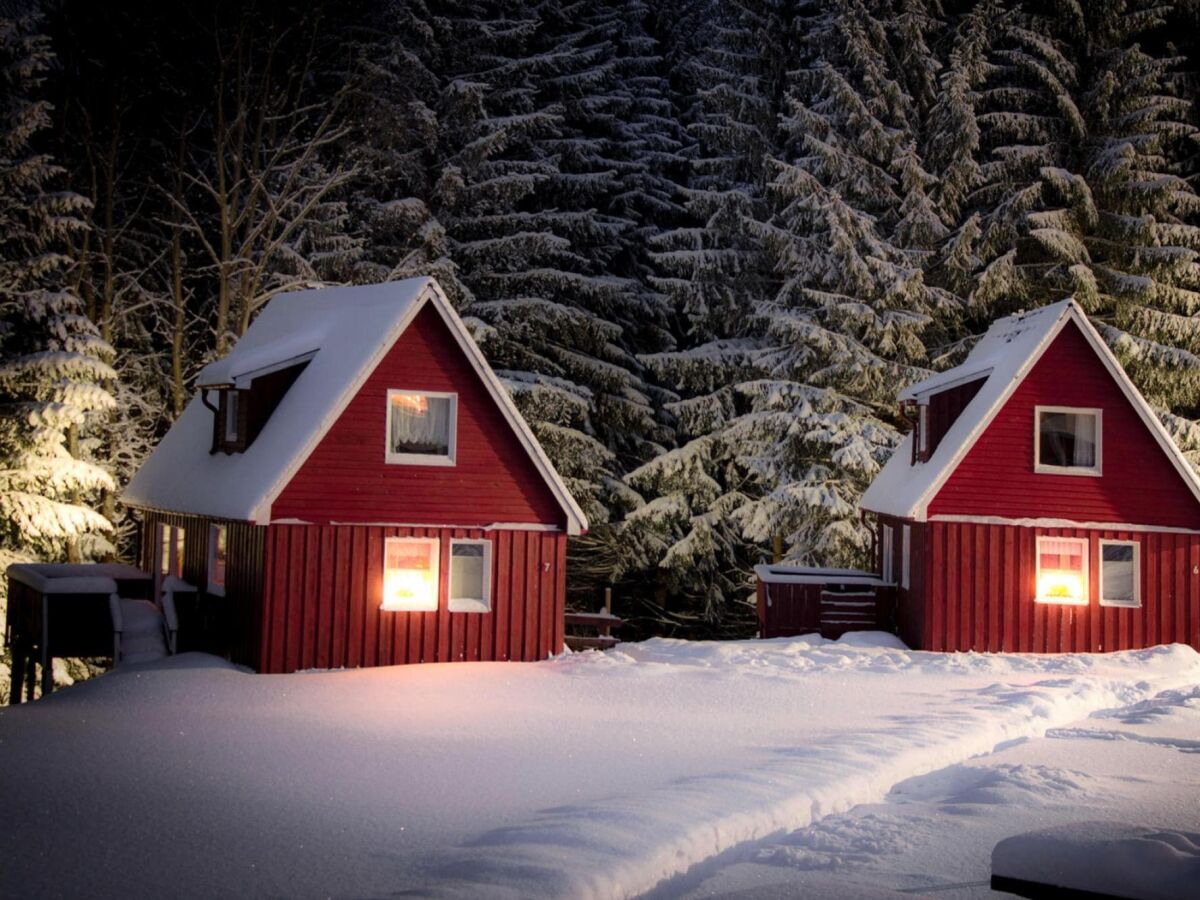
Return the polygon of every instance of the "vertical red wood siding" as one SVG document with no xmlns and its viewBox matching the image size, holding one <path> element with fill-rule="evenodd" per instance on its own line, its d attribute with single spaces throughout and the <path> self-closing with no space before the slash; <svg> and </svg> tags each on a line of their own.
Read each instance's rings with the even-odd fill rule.
<svg viewBox="0 0 1200 900">
<path fill-rule="evenodd" d="M 266 535 L 264 613 L 259 654 L 262 672 L 281 673 L 310 668 L 330 668 L 473 660 L 538 660 L 562 651 L 565 592 L 566 535 L 560 532 L 348 525 L 270 525 Z M 439 537 L 441 570 L 438 611 L 425 612 L 382 611 L 383 544 L 387 537 Z M 451 538 L 484 538 L 492 541 L 492 610 L 487 613 L 450 613 L 447 602 Z"/>
<path fill-rule="evenodd" d="M 271 517 L 323 524 L 331 522 L 406 523 L 445 525 L 486 525 L 496 523 L 526 523 L 565 526 L 565 518 L 559 504 L 433 305 L 428 304 L 407 328 L 274 503 Z M 456 465 L 450 466 L 416 466 L 385 463 L 387 390 L 402 389 L 455 392 L 458 396 Z"/>
<path fill-rule="evenodd" d="M 1200 505 L 1075 324 L 1068 323 L 956 468 L 929 505 L 929 515 L 963 515 L 1020 518 L 1056 518 L 1076 521 L 1200 528 Z M 1034 473 L 1034 424 L 1036 404 L 1102 409 L 1102 477 Z"/>
<path fill-rule="evenodd" d="M 951 426 L 965 408 L 979 391 L 987 379 L 982 378 L 941 391 L 930 396 L 928 402 L 929 407 L 928 418 L 929 431 L 928 442 L 928 453 L 932 455 Z"/>
<path fill-rule="evenodd" d="M 1187 643 L 1200 650 L 1200 535 L 1178 533 L 1031 527 L 935 521 L 925 524 L 923 552 L 926 560 L 923 596 L 914 591 L 906 609 L 915 619 L 902 636 L 910 645 L 933 651 L 1098 652 L 1133 649 L 1173 642 Z M 1079 606 L 1035 603 L 1035 540 L 1038 535 L 1087 538 L 1089 542 L 1089 605 Z M 1141 606 L 1135 609 L 1099 605 L 1099 540 L 1137 541 L 1140 545 Z"/>
</svg>

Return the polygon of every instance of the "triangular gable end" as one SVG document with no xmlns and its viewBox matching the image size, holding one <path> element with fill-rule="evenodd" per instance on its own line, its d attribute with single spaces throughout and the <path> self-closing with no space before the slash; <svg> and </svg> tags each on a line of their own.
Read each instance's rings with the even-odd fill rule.
<svg viewBox="0 0 1200 900">
<path fill-rule="evenodd" d="M 1070 321 L 1074 323 L 1090 347 L 1189 489 L 1196 502 L 1200 505 L 1200 480 L 1141 393 L 1132 382 L 1108 346 L 1076 303 L 1072 301 L 1064 305 L 1064 312 L 1022 363 L 1017 372 L 963 441 L 958 444 L 951 459 L 944 465 L 918 498 L 910 512 L 911 518 L 924 522 L 928 517 L 929 507 L 944 486 L 1043 356 Z"/>
<path fill-rule="evenodd" d="M 587 532 L 587 519 L 486 359 L 437 283 L 430 279 L 419 296 L 381 344 L 373 358 L 362 367 L 337 404 L 309 434 L 301 451 L 296 454 L 277 480 L 254 507 L 252 520 L 259 524 L 268 524 L 272 518 L 272 506 L 291 482 L 363 387 L 426 305 L 432 304 L 473 370 L 479 377 L 489 398 L 497 407 L 565 515 L 568 534 L 577 535 Z"/>
</svg>

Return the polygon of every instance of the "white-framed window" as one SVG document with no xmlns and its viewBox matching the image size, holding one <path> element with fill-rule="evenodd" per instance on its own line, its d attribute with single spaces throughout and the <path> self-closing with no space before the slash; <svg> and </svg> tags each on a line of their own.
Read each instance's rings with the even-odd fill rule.
<svg viewBox="0 0 1200 900">
<path fill-rule="evenodd" d="M 1130 541 L 1100 540 L 1100 606 L 1137 608 L 1141 606 L 1140 591 L 1140 547 L 1138 542 Z"/>
<path fill-rule="evenodd" d="M 900 588 L 907 590 L 910 586 L 910 571 L 911 529 L 908 524 L 901 525 L 901 571 Z"/>
<path fill-rule="evenodd" d="M 884 524 L 881 529 L 881 578 L 884 583 L 891 583 L 893 579 L 893 554 L 894 538 L 892 526 Z"/>
<path fill-rule="evenodd" d="M 185 532 L 182 527 L 163 523 L 158 523 L 157 531 L 158 559 L 156 573 L 160 578 L 171 576 L 182 579 L 185 554 Z"/>
<path fill-rule="evenodd" d="M 917 457 L 919 461 L 924 461 L 928 459 L 929 453 L 929 431 L 930 427 L 929 408 L 928 403 L 923 403 L 918 406 L 917 445 Z"/>
<path fill-rule="evenodd" d="M 224 431 L 225 442 L 236 443 L 239 438 L 238 416 L 239 412 L 239 392 L 235 389 L 231 389 L 226 392 Z"/>
<path fill-rule="evenodd" d="M 392 389 L 387 391 L 386 449 L 386 462 L 393 464 L 432 465 L 455 465 L 457 420 L 457 394 L 453 393 Z"/>
<path fill-rule="evenodd" d="M 220 596 L 225 596 L 227 553 L 227 526 L 223 524 L 209 524 L 207 567 L 207 593 Z"/>
<path fill-rule="evenodd" d="M 1049 406 L 1035 406 L 1034 467 L 1036 473 L 1100 476 L 1102 472 L 1102 409 Z"/>
<path fill-rule="evenodd" d="M 1036 541 L 1036 602 L 1073 605 L 1088 605 L 1088 540 L 1083 538 L 1037 536 Z"/>
<path fill-rule="evenodd" d="M 485 613 L 491 611 L 491 575 L 492 541 L 480 539 L 452 539 L 450 546 L 450 563 L 448 599 L 449 612 Z"/>
<path fill-rule="evenodd" d="M 393 611 L 437 611 L 438 605 L 440 540 L 436 538 L 412 537 L 390 537 L 385 539 L 382 599 L 382 609 Z"/>
</svg>

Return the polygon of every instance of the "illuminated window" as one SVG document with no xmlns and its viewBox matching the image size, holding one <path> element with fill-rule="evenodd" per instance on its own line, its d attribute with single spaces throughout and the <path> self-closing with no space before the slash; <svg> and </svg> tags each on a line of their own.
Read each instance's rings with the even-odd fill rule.
<svg viewBox="0 0 1200 900">
<path fill-rule="evenodd" d="M 1078 538 L 1037 537 L 1037 602 L 1077 605 L 1086 605 L 1088 601 L 1087 570 L 1087 540 Z"/>
<path fill-rule="evenodd" d="M 182 527 L 159 523 L 158 530 L 159 556 L 157 574 L 162 577 L 171 576 L 182 578 L 185 549 L 185 533 Z"/>
<path fill-rule="evenodd" d="M 387 396 L 388 409 L 387 416 L 386 462 L 390 463 L 426 465 L 453 465 L 455 460 L 457 398 L 456 394 L 389 390 Z"/>
<path fill-rule="evenodd" d="M 1140 586 L 1139 545 L 1135 542 L 1102 541 L 1100 543 L 1101 562 L 1100 571 L 1100 602 L 1101 606 L 1126 607 L 1140 607 Z"/>
<path fill-rule="evenodd" d="M 491 540 L 459 540 L 451 540 L 451 557 L 449 595 L 449 611 L 454 612 L 489 612 L 491 607 Z"/>
<path fill-rule="evenodd" d="M 435 611 L 438 607 L 439 540 L 435 538 L 386 538 L 385 543 L 382 606 L 383 610 L 404 611 Z"/>
<path fill-rule="evenodd" d="M 221 596 L 225 595 L 226 573 L 226 555 L 227 527 L 223 525 L 212 524 L 209 528 L 207 593 Z"/>
<path fill-rule="evenodd" d="M 1035 471 L 1042 473 L 1081 475 L 1101 475 L 1101 430 L 1102 418 L 1100 409 L 1083 409 L 1037 406 L 1035 412 L 1036 423 L 1035 440 Z"/>
</svg>

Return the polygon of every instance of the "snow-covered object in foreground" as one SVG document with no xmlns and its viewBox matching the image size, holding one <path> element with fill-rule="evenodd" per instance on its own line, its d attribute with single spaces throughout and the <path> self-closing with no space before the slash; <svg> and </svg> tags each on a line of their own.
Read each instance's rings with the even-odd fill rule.
<svg viewBox="0 0 1200 900">
<path fill-rule="evenodd" d="M 1070 725 L 1097 711 L 1138 704 L 1175 688 L 1190 691 L 1200 677 L 1200 654 L 1181 646 L 1103 655 L 930 654 L 897 649 L 865 649 L 808 637 L 788 640 L 703 642 L 659 639 L 527 665 L 412 666 L 260 677 L 236 670 L 215 658 L 190 653 L 117 671 L 28 708 L 0 711 L 0 744 L 8 777 L 0 779 L 0 805 L 8 817 L 0 835 L 0 895 L 128 897 L 134 871 L 138 894 L 149 896 L 383 896 L 401 889 L 419 897 L 608 898 L 640 896 L 666 881 L 660 896 L 679 896 L 708 867 L 746 857 L 755 844 L 864 803 L 882 801 L 898 783 Z M 1023 805 L 1053 786 L 1036 780 L 1012 801 Z M 1181 753 L 1180 783 L 1195 782 L 1194 754 Z M 1107 790 L 1078 772 L 1073 777 L 1100 803 Z M 959 821 L 1012 815 L 994 805 Z M 68 829 L 44 827 L 85 808 Z M 1072 769 L 1089 768 L 1087 752 L 1066 763 Z M 902 859 L 884 857 L 897 873 L 912 871 Z M 980 855 L 982 878 L 995 838 Z M 764 896 L 828 896 L 781 891 Z M 953 840 L 945 861 L 960 856 Z M 875 843 L 860 850 L 887 854 Z"/>
<path fill-rule="evenodd" d="M 997 321 L 960 366 L 912 385 L 900 394 L 903 413 L 914 427 L 863 497 L 862 510 L 875 515 L 878 570 L 883 581 L 896 586 L 898 630 L 908 645 L 930 650 L 1069 652 L 1127 649 L 1177 641 L 1200 647 L 1200 480 L 1087 317 L 1072 299 Z"/>
<path fill-rule="evenodd" d="M 421 278 L 377 285 L 289 293 L 274 298 L 230 354 L 199 373 L 197 396 L 132 481 L 123 499 L 144 514 L 141 560 L 165 586 L 174 575 L 197 588 L 195 615 L 181 607 L 180 646 L 186 648 L 229 647 L 233 660 L 265 672 L 458 660 L 535 660 L 562 651 L 567 535 L 585 531 L 586 518 L 435 281 Z M 201 611 L 223 602 L 238 615 L 217 618 Z"/>
<path fill-rule="evenodd" d="M 992 853 L 993 888 L 1011 891 L 1035 886 L 1080 891 L 1135 900 L 1192 900 L 1200 890 L 1200 834 L 1107 822 L 1087 822 L 1012 836 L 998 843 Z"/>
</svg>

